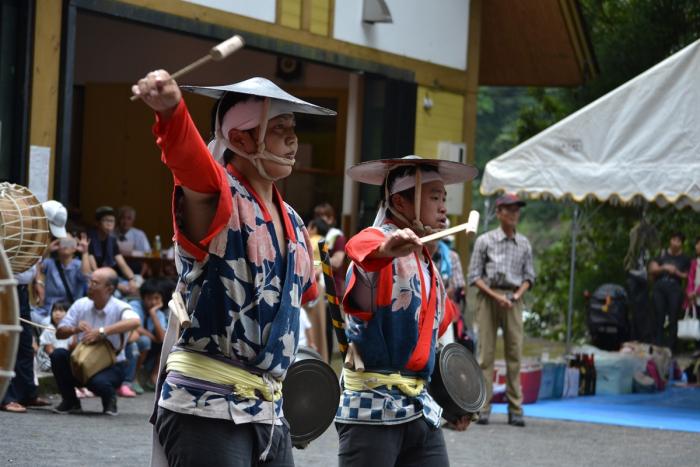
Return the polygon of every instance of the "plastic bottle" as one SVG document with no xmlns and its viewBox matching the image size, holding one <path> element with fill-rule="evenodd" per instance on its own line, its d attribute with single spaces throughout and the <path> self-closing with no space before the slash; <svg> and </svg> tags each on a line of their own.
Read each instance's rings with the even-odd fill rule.
<svg viewBox="0 0 700 467">
<path fill-rule="evenodd" d="M 580 397 L 586 395 L 586 389 L 588 379 L 587 370 L 587 359 L 586 355 L 581 355 L 579 362 L 579 389 L 578 393 Z"/>
</svg>

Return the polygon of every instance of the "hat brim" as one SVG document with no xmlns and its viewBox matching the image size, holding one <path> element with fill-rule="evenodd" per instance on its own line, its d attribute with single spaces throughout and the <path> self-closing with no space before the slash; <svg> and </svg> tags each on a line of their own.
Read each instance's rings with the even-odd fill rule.
<svg viewBox="0 0 700 467">
<path fill-rule="evenodd" d="M 478 175 L 478 169 L 470 165 L 452 161 L 435 159 L 411 158 L 413 159 L 399 158 L 386 159 L 364 162 L 349 168 L 346 173 L 351 179 L 363 183 L 374 185 L 382 185 L 388 172 L 393 169 L 400 166 L 416 165 L 421 166 L 434 166 L 442 178 L 445 185 L 460 183 L 472 180 Z"/>
<path fill-rule="evenodd" d="M 290 106 L 290 110 L 297 113 L 333 116 L 337 114 L 335 111 L 307 102 L 292 95 L 286 92 L 267 79 L 256 77 L 241 82 L 228 85 L 210 86 L 197 86 L 185 85 L 181 86 L 182 90 L 216 99 L 223 97 L 228 92 L 232 92 L 244 94 L 248 94 L 252 96 L 267 97 L 285 102 Z"/>
<path fill-rule="evenodd" d="M 67 232 L 65 228 L 66 227 L 62 227 L 56 226 L 50 223 L 48 223 L 49 227 L 49 229 L 52 235 L 57 238 L 63 238 L 67 237 Z"/>
</svg>

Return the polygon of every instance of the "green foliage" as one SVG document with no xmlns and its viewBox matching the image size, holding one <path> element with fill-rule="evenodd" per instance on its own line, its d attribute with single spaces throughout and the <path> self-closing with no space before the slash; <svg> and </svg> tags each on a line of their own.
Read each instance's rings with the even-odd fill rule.
<svg viewBox="0 0 700 467">
<path fill-rule="evenodd" d="M 600 75 L 594 80 L 572 93 L 579 107 L 601 96 L 661 61 L 697 39 L 700 32 L 700 3 L 696 0 L 580 0 L 583 14 L 589 28 L 590 36 L 600 68 Z"/>
<path fill-rule="evenodd" d="M 481 88 L 479 98 L 476 156 L 478 166 L 482 170 L 488 160 L 501 154 L 545 129 L 571 113 L 624 83 L 686 46 L 700 36 L 700 0 L 579 0 L 600 71 L 599 76 L 574 89 Z M 538 279 L 529 302 L 533 318 L 526 321 L 526 330 L 532 335 L 563 340 L 566 331 L 571 243 L 570 226 L 572 206 L 548 202 L 530 202 L 523 212 L 520 229 L 533 243 Z M 578 237 L 575 287 L 573 335 L 576 341 L 585 338 L 585 313 L 584 290 L 592 291 L 605 282 L 624 284 L 625 274 L 622 264 L 629 243 L 629 231 L 641 216 L 641 209 L 594 204 L 581 206 L 584 212 L 584 222 Z M 694 240 L 700 233 L 700 214 L 687 210 L 650 206 L 646 216 L 657 226 L 665 247 L 670 232 L 679 230 L 685 233 L 688 239 L 686 251 L 692 252 Z M 475 191 L 475 206 L 480 209 L 484 202 Z"/>
<path fill-rule="evenodd" d="M 625 284 L 626 273 L 623 267 L 623 261 L 629 245 L 629 230 L 640 220 L 642 208 L 612 206 L 608 204 L 593 203 L 582 206 L 583 212 L 580 232 L 577 240 L 572 335 L 575 341 L 580 341 L 586 336 L 586 303 L 584 297 L 584 291 L 593 292 L 597 287 L 605 283 Z M 559 229 L 562 237 L 539 252 L 537 285 L 533 290 L 531 307 L 537 319 L 527 324 L 526 330 L 532 335 L 560 340 L 564 338 L 566 330 L 566 315 L 568 304 L 571 240 L 570 229 Z M 661 242 L 660 249 L 653 254 L 659 254 L 661 248 L 667 247 L 670 234 L 679 230 L 686 235 L 685 252 L 694 256 L 694 241 L 700 234 L 700 214 L 689 209 L 679 210 L 672 207 L 660 208 L 651 204 L 647 210 L 647 219 L 657 228 Z M 564 217 L 571 219 L 572 209 L 569 205 L 564 211 Z"/>
</svg>

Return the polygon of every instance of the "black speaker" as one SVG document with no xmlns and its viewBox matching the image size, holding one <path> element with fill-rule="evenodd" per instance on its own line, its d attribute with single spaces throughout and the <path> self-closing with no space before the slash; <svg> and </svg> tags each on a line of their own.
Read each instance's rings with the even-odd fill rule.
<svg viewBox="0 0 700 467">
<path fill-rule="evenodd" d="M 277 59 L 276 76 L 286 81 L 291 81 L 298 80 L 301 76 L 303 67 L 302 66 L 302 62 L 296 58 L 288 56 L 278 56 Z"/>
</svg>

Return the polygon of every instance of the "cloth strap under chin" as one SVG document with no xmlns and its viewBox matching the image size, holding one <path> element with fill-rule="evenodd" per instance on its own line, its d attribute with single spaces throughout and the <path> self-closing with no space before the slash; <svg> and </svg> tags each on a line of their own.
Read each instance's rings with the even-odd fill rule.
<svg viewBox="0 0 700 467">
<path fill-rule="evenodd" d="M 269 181 L 275 181 L 284 177 L 284 175 L 273 177 L 268 174 L 263 165 L 263 160 L 267 160 L 281 165 L 294 166 L 295 160 L 278 156 L 266 150 L 264 141 L 267 129 L 268 120 L 267 117 L 271 102 L 270 98 L 266 97 L 263 102 L 263 107 L 256 146 L 256 152 L 251 154 L 235 147 L 229 140 L 227 136 L 222 134 L 220 123 L 219 109 L 217 109 L 217 115 L 215 125 L 215 138 L 235 154 L 246 159 L 254 165 L 260 176 Z M 217 160 L 219 155 L 213 154 Z"/>
</svg>

